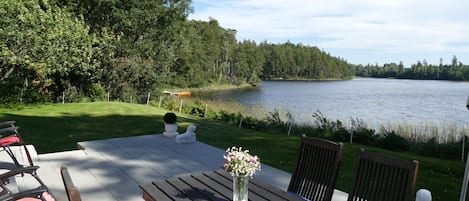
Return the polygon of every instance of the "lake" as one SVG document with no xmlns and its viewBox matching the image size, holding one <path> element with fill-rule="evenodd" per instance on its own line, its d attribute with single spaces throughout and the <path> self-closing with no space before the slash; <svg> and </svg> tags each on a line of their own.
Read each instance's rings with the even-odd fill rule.
<svg viewBox="0 0 469 201">
<path fill-rule="evenodd" d="M 260 105 L 267 111 L 273 111 L 277 109 L 282 113 L 287 111 L 291 113 L 297 123 L 310 123 L 314 121 L 312 114 L 319 110 L 328 118 L 334 120 L 338 119 L 346 123 L 352 118 L 357 118 L 365 121 L 368 126 L 375 127 L 381 125 L 399 124 L 423 126 L 428 125 L 448 125 L 465 126 L 469 121 L 469 112 L 466 106 L 466 101 L 469 94 L 469 82 L 421 80 L 376 79 L 370 78 L 358 78 L 353 80 L 338 81 L 263 81 L 261 86 L 253 89 L 248 89 L 225 91 L 214 94 L 213 99 L 230 99 L 251 107 Z"/>
</svg>

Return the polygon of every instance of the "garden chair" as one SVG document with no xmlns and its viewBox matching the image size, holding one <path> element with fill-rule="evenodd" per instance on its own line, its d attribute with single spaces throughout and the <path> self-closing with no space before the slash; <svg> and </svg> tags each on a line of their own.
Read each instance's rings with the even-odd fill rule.
<svg viewBox="0 0 469 201">
<path fill-rule="evenodd" d="M 15 200 L 22 201 L 40 201 L 38 200 L 46 201 L 50 201 L 55 200 L 54 196 L 49 193 L 49 189 L 47 187 L 42 181 L 37 174 L 38 166 L 28 166 L 30 167 L 25 167 L 14 169 L 0 175 L 0 179 L 1 181 L 0 186 L 2 190 L 0 197 L 0 200 L 5 201 L 11 201 Z M 24 177 L 29 176 L 35 179 L 33 180 L 27 180 L 31 182 L 34 181 L 37 183 L 36 186 L 31 188 L 27 190 L 23 190 L 18 192 L 14 189 L 18 187 L 10 181 L 16 176 Z M 28 184 L 32 186 L 34 184 Z"/>
<path fill-rule="evenodd" d="M 15 126 L 16 121 L 3 121 L 5 122 L 0 122 L 0 135 L 4 135 L 2 134 L 10 132 L 14 131 L 17 131 L 18 127 Z"/>
<path fill-rule="evenodd" d="M 371 201 L 413 201 L 415 198 L 414 192 L 418 170 L 418 161 L 408 161 L 378 153 L 366 152 L 362 149 L 358 158 L 356 170 L 354 177 L 353 186 L 351 192 L 349 192 L 348 201 L 360 201 L 364 200 Z"/>
<path fill-rule="evenodd" d="M 35 166 L 33 162 L 28 149 L 18 131 L 19 127 L 15 126 L 16 121 L 8 121 L 4 122 L 0 122 L 0 151 L 5 151 L 13 161 L 13 164 L 4 162 L 0 163 L 0 169 L 4 169 L 11 170 L 15 168 L 23 167 L 23 164 L 20 163 L 14 153 L 10 146 L 14 145 L 18 145 L 23 147 L 26 156 L 29 164 L 29 166 Z"/>
<path fill-rule="evenodd" d="M 343 144 L 333 142 L 319 138 L 307 137 L 303 136 L 301 140 L 296 168 L 293 174 L 288 187 L 288 191 L 298 195 L 309 200 L 322 201 L 330 201 L 334 191 L 342 154 Z"/>
<path fill-rule="evenodd" d="M 38 167 L 34 166 L 35 167 L 27 167 L 16 169 L 0 175 L 0 178 L 4 184 L 8 183 L 11 177 L 16 175 L 23 174 L 28 174 L 34 177 L 38 183 L 38 187 L 19 192 L 15 192 L 5 185 L 0 185 L 4 191 L 3 195 L 0 196 L 0 200 L 5 201 L 55 201 L 56 199 L 50 192 L 46 185 L 41 181 L 36 172 Z M 69 173 L 67 167 L 63 166 L 60 169 L 61 174 L 65 189 L 66 194 L 69 201 L 81 201 L 80 194 L 78 190 L 74 185 L 72 181 Z"/>
</svg>

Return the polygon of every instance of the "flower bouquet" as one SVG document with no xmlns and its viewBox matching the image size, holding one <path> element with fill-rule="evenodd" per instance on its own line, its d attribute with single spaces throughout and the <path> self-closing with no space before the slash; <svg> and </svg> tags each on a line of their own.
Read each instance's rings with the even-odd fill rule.
<svg viewBox="0 0 469 201">
<path fill-rule="evenodd" d="M 256 171 L 260 170 L 260 159 L 256 156 L 251 155 L 248 150 L 243 150 L 242 147 L 232 147 L 225 150 L 228 154 L 224 156 L 225 162 L 223 168 L 233 176 L 233 201 L 247 201 L 248 197 L 248 179 L 254 175 Z"/>
</svg>

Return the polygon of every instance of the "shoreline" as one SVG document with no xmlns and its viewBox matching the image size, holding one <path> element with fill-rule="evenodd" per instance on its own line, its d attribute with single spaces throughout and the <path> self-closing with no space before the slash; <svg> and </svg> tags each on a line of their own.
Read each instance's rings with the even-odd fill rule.
<svg viewBox="0 0 469 201">
<path fill-rule="evenodd" d="M 164 90 L 171 91 L 188 91 L 197 93 L 202 92 L 213 92 L 227 90 L 233 90 L 240 89 L 253 88 L 260 87 L 261 85 L 261 83 L 259 83 L 255 85 L 250 84 L 234 85 L 224 84 L 226 85 L 214 85 L 197 88 L 178 88 L 164 89 L 163 92 Z"/>
</svg>

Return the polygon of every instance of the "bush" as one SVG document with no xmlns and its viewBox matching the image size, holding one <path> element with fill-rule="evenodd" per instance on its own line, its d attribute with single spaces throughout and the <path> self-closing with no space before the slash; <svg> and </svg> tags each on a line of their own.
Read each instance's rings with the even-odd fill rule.
<svg viewBox="0 0 469 201">
<path fill-rule="evenodd" d="M 11 77 L 0 81 L 0 92 L 1 96 L 0 97 L 0 102 L 3 103 L 21 103 L 22 101 L 22 94 L 24 94 L 20 92 L 24 89 L 22 89 L 23 81 L 19 78 L 15 77 Z"/>
<path fill-rule="evenodd" d="M 353 131 L 353 142 L 360 143 L 365 145 L 376 146 L 379 138 L 375 133 L 375 131 L 371 129 L 361 129 Z"/>
<path fill-rule="evenodd" d="M 449 159 L 460 159 L 462 150 L 462 141 L 455 142 L 449 143 L 441 144 L 436 140 L 438 139 L 434 137 L 424 143 L 420 143 L 422 148 L 419 152 L 419 153 L 423 155 L 442 158 Z M 467 148 L 467 143 L 466 146 Z"/>
<path fill-rule="evenodd" d="M 68 85 L 66 89 L 64 90 L 64 94 L 65 102 L 71 102 L 69 103 L 76 102 L 80 102 L 80 100 L 82 97 L 78 89 L 74 86 Z M 60 99 L 61 101 L 61 96 Z"/>
<path fill-rule="evenodd" d="M 167 109 L 169 110 L 173 110 L 174 111 L 179 109 L 179 105 L 170 97 L 165 97 L 165 101 L 164 99 L 162 106 Z"/>
<path fill-rule="evenodd" d="M 99 83 L 95 83 L 88 87 L 88 93 L 89 99 L 90 97 L 92 101 L 101 101 L 105 99 L 105 90 Z"/>
<path fill-rule="evenodd" d="M 381 138 L 380 138 L 378 142 L 378 145 L 383 148 L 396 151 L 404 151 L 409 149 L 409 142 L 404 138 L 398 135 L 393 131 L 385 131 L 383 135 L 385 136 Z"/>
<path fill-rule="evenodd" d="M 349 141 L 350 137 L 350 134 L 346 128 L 341 126 L 339 128 L 330 134 L 329 135 L 331 140 L 338 141 L 343 141 L 341 142 L 348 141 Z M 336 121 L 339 122 L 341 121 Z"/>
<path fill-rule="evenodd" d="M 275 108 L 273 112 L 268 112 L 266 119 L 269 125 L 276 127 L 281 127 L 279 126 L 283 125 L 283 121 L 281 119 L 279 111 L 276 109 Z"/>
<path fill-rule="evenodd" d="M 196 101 L 196 103 L 194 105 L 190 106 L 190 111 L 189 113 L 194 116 L 205 117 L 205 112 L 204 112 L 202 104 L 198 101 Z"/>
<path fill-rule="evenodd" d="M 165 114 L 163 118 L 164 122 L 168 124 L 172 124 L 176 123 L 177 119 L 177 118 L 176 114 L 172 112 L 169 112 Z"/>
<path fill-rule="evenodd" d="M 349 133 L 340 120 L 332 121 L 328 119 L 318 110 L 311 116 L 315 119 L 315 123 L 317 127 L 316 130 L 315 128 L 317 134 L 322 135 L 322 137 L 333 140 L 344 141 L 346 141 L 349 137 Z"/>
</svg>

